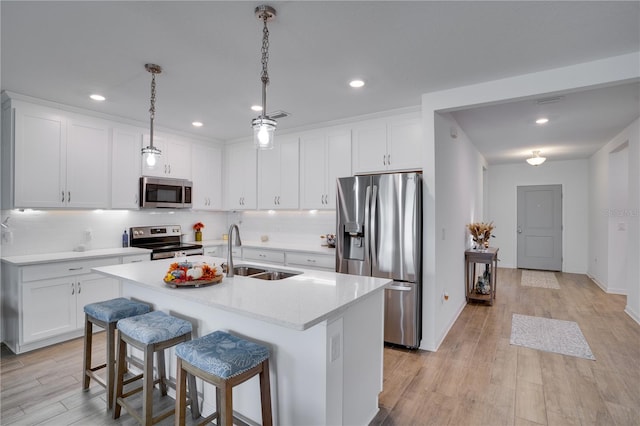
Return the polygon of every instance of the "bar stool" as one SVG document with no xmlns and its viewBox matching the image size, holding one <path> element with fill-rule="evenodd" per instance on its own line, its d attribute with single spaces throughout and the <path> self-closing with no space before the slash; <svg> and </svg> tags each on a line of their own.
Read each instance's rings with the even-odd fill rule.
<svg viewBox="0 0 640 426">
<path fill-rule="evenodd" d="M 114 341 L 117 320 L 150 312 L 151 308 L 149 305 L 124 298 L 117 298 L 109 300 L 90 304 L 84 306 L 85 318 L 83 371 L 83 390 L 89 390 L 90 380 L 94 379 L 97 383 L 106 388 L 107 398 L 107 409 L 111 409 L 113 405 L 113 388 L 115 369 L 115 348 Z M 93 328 L 94 324 L 106 330 L 106 363 L 98 366 L 92 366 L 92 354 Z M 106 380 L 95 373 L 103 368 L 107 368 Z"/>
<path fill-rule="evenodd" d="M 185 425 L 186 400 L 185 390 L 187 373 L 200 378 L 216 387 L 216 412 L 204 420 L 201 424 L 207 423 L 218 418 L 217 425 L 231 426 L 234 419 L 232 401 L 232 388 L 259 374 L 263 426 L 271 426 L 272 420 L 269 369 L 269 349 L 262 345 L 248 341 L 223 331 L 216 331 L 207 335 L 178 345 L 175 351 L 177 356 L 176 395 L 176 425 Z"/>
<path fill-rule="evenodd" d="M 175 406 L 153 418 L 152 399 L 154 385 L 158 382 L 162 396 L 166 396 L 168 382 L 166 378 L 164 350 L 182 342 L 190 341 L 193 327 L 189 321 L 174 317 L 160 311 L 154 311 L 149 313 L 120 320 L 117 324 L 119 338 L 118 343 L 116 382 L 114 400 L 113 419 L 119 418 L 122 407 L 143 425 L 152 425 L 175 413 Z M 127 343 L 132 346 L 144 352 L 143 367 L 143 374 L 124 380 Z M 199 418 L 199 409 L 197 401 L 197 393 L 194 376 L 190 375 L 189 380 L 189 389 L 192 415 L 194 419 Z M 142 413 L 140 414 L 126 399 L 142 390 Z M 124 392 L 124 385 L 132 382 L 141 378 L 143 386 Z M 158 379 L 154 380 L 153 373 L 153 356 L 156 352 Z"/>
</svg>

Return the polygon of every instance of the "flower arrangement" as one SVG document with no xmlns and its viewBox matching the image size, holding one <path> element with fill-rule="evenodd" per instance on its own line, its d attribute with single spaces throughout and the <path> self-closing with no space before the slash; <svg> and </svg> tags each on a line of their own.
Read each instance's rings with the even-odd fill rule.
<svg viewBox="0 0 640 426">
<path fill-rule="evenodd" d="M 197 232 L 200 232 L 205 226 L 202 222 L 198 222 L 193 225 L 193 229 Z"/>
<path fill-rule="evenodd" d="M 495 227 L 493 223 L 475 222 L 467 225 L 467 227 L 477 248 L 487 248 L 489 245 L 489 239 L 495 236 L 491 233 Z"/>
</svg>

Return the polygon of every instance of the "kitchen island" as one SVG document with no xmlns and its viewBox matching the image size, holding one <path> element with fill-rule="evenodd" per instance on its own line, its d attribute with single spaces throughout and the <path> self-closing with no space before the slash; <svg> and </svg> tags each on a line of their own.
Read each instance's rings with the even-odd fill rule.
<svg viewBox="0 0 640 426">
<path fill-rule="evenodd" d="M 267 281 L 244 276 L 225 277 L 220 284 L 201 287 L 172 288 L 162 281 L 173 259 L 99 267 L 93 271 L 121 280 L 123 296 L 151 303 L 153 308 L 192 321 L 195 338 L 217 330 L 226 330 L 266 345 L 271 349 L 271 388 L 274 425 L 367 425 L 378 412 L 378 395 L 382 389 L 383 326 L 384 288 L 390 280 L 311 270 L 295 269 L 302 274 L 279 280 Z M 259 387 L 256 377 L 234 389 L 234 409 L 252 421 L 260 418 Z M 199 391 L 204 397 L 203 414 L 207 415 L 215 411 L 215 388 L 198 381 Z M 225 259 L 203 256 L 189 256 L 188 261 L 220 265 Z M 175 356 L 167 356 L 171 378 L 175 378 Z M 269 269 L 288 270 L 274 265 L 261 265 Z M 238 260 L 236 266 L 247 263 Z"/>
</svg>

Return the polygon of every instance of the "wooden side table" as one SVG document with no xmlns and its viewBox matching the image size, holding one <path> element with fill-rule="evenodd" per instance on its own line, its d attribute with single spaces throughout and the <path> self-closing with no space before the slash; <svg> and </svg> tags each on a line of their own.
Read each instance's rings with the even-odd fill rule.
<svg viewBox="0 0 640 426">
<path fill-rule="evenodd" d="M 465 251 L 465 270 L 466 292 L 466 298 L 467 302 L 472 301 L 479 301 L 488 302 L 491 306 L 495 300 L 496 292 L 498 253 L 498 248 L 492 247 L 482 250 L 469 249 Z M 487 294 L 476 293 L 476 281 L 478 277 L 476 273 L 476 264 L 485 264 L 489 275 L 490 288 Z"/>
</svg>

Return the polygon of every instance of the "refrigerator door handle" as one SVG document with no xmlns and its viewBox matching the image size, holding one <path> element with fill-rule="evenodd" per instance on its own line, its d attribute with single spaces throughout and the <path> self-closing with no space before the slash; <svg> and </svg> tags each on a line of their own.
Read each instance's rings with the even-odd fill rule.
<svg viewBox="0 0 640 426">
<path fill-rule="evenodd" d="M 371 272 L 370 265 L 371 254 L 370 249 L 370 235 L 371 229 L 370 212 L 371 192 L 372 188 L 371 186 L 367 186 L 365 194 L 365 200 L 364 207 L 365 205 L 364 218 L 364 227 L 363 231 L 364 235 L 364 253 L 366 270 L 369 270 L 368 275 Z"/>
<path fill-rule="evenodd" d="M 395 285 L 387 285 L 389 286 L 385 287 L 387 289 L 397 291 L 410 291 L 412 290 L 411 287 Z"/>
<path fill-rule="evenodd" d="M 367 239 L 369 242 L 369 249 L 370 257 L 372 265 L 372 270 L 378 268 L 377 245 L 377 200 L 378 189 L 377 185 L 373 185 L 372 194 L 370 202 L 370 207 L 371 212 L 369 224 L 370 224 L 369 235 Z M 366 205 L 369 205 L 368 201 Z"/>
</svg>

